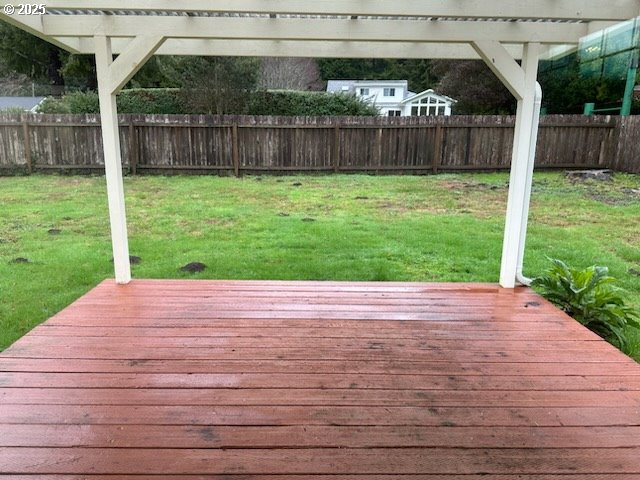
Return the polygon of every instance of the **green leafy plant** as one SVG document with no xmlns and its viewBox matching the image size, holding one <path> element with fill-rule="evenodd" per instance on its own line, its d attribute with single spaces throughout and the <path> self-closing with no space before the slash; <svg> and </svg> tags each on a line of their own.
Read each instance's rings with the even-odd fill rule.
<svg viewBox="0 0 640 480">
<path fill-rule="evenodd" d="M 301 116 L 376 116 L 380 113 L 375 107 L 354 95 L 336 93 L 285 91 L 256 91 L 250 96 L 247 113 L 252 115 Z"/>
<path fill-rule="evenodd" d="M 534 279 L 531 284 L 546 298 L 582 324 L 609 342 L 624 351 L 628 351 L 629 346 L 626 333 L 628 328 L 640 328 L 637 311 L 626 305 L 620 290 L 613 285 L 616 280 L 608 274 L 608 268 L 603 266 L 592 266 L 582 270 L 571 268 L 561 261 L 556 259 L 550 259 L 552 266 L 545 274 Z"/>
</svg>

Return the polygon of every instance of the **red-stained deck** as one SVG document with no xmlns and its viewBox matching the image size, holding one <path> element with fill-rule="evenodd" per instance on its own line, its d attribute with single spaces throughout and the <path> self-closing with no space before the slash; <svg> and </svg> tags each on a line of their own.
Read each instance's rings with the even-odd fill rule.
<svg viewBox="0 0 640 480">
<path fill-rule="evenodd" d="M 487 284 L 456 284 L 136 280 L 126 287 L 105 282 L 0 354 L 0 472 L 14 478 L 136 478 L 205 478 L 286 480 L 344 478 L 353 480 L 430 479 L 640 479 L 640 367 L 527 289 L 505 290 Z"/>
</svg>

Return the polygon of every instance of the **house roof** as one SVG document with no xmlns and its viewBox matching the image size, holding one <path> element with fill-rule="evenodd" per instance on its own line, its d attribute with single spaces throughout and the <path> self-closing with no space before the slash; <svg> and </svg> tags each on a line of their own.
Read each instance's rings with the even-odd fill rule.
<svg viewBox="0 0 640 480">
<path fill-rule="evenodd" d="M 355 92 L 355 89 L 361 87 L 401 87 L 405 89 L 405 96 L 409 94 L 408 89 L 408 80 L 329 80 L 327 84 L 327 92 L 347 92 L 351 93 Z"/>
<path fill-rule="evenodd" d="M 31 111 L 43 101 L 45 97 L 35 97 L 27 96 L 23 97 L 13 96 L 0 96 L 0 110 L 15 108 L 19 108 L 27 111 Z"/>
<path fill-rule="evenodd" d="M 329 80 L 327 83 L 327 87 L 326 92 L 353 92 L 354 85 L 356 80 Z"/>
<path fill-rule="evenodd" d="M 407 103 L 412 102 L 416 100 L 419 100 L 428 96 L 434 97 L 450 103 L 457 103 L 457 100 L 447 96 L 436 93 L 433 89 L 427 89 L 425 91 L 405 97 L 406 98 L 400 102 L 403 103 Z"/>
</svg>

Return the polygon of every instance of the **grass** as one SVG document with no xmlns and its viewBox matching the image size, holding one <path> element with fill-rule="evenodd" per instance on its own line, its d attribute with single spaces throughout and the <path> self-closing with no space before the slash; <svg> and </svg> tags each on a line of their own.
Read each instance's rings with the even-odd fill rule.
<svg viewBox="0 0 640 480">
<path fill-rule="evenodd" d="M 468 174 L 415 177 L 332 176 L 219 178 L 215 177 L 138 177 L 125 179 L 131 254 L 143 258 L 132 270 L 136 278 L 304 279 L 430 281 L 494 281 L 498 279 L 508 179 L 507 174 Z M 0 179 L 0 350 L 103 280 L 113 276 L 104 178 L 33 176 Z M 524 273 L 532 277 L 548 268 L 547 256 L 559 258 L 578 268 L 598 264 L 607 265 L 637 308 L 640 303 L 640 263 L 640 176 L 618 174 L 612 182 L 572 183 L 559 174 L 539 173 L 535 175 Z M 200 274 L 181 273 L 178 268 L 191 261 L 203 262 L 209 267 Z M 632 339 L 634 357 L 640 358 L 640 337 Z M 17 257 L 27 258 L 30 263 L 14 263 Z"/>
</svg>

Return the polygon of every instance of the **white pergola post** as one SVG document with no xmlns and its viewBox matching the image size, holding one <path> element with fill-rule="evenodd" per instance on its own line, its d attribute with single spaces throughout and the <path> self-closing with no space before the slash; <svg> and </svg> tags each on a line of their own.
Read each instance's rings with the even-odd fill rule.
<svg viewBox="0 0 640 480">
<path fill-rule="evenodd" d="M 116 102 L 116 94 L 153 54 L 162 43 L 163 38 L 158 36 L 150 37 L 143 36 L 135 37 L 114 62 L 111 46 L 111 38 L 97 34 L 94 39 L 103 146 L 113 254 L 116 283 L 122 284 L 129 283 L 131 279 L 124 191 L 122 171 L 122 165 Z"/>
<path fill-rule="evenodd" d="M 530 285 L 531 279 L 525 277 L 523 273 L 523 267 L 530 203 L 537 142 L 539 127 L 539 122 L 542 100 L 542 89 L 539 83 L 536 81 L 533 111 L 533 118 L 531 122 L 530 141 L 528 151 L 528 156 L 523 205 L 521 213 L 520 230 L 518 253 L 516 269 L 516 282 L 526 285 Z M 505 236 L 507 230 L 505 227 Z M 503 242 L 503 250 L 505 245 Z"/>
<path fill-rule="evenodd" d="M 108 37 L 95 36 L 96 64 L 104 158 L 113 255 L 116 282 L 120 284 L 129 283 L 131 279 L 124 191 L 122 173 L 122 167 L 116 101 L 116 96 L 110 88 L 110 81 L 109 68 L 112 63 L 111 42 Z"/>
<path fill-rule="evenodd" d="M 518 100 L 509 188 L 501 264 L 500 285 L 506 288 L 512 288 L 519 282 L 523 281 L 522 270 L 530 201 L 533 171 L 541 102 L 541 89 L 537 81 L 538 57 L 538 45 L 527 44 L 523 53 L 522 66 L 524 74 L 524 97 Z"/>
<path fill-rule="evenodd" d="M 541 89 L 536 79 L 540 49 L 540 43 L 525 43 L 521 65 L 514 60 L 499 42 L 491 41 L 477 41 L 472 44 L 481 57 L 517 99 L 517 109 L 509 188 L 500 275 L 500 285 L 506 288 L 514 288 L 516 283 L 526 281 L 522 275 L 522 269 L 534 162 L 541 100 Z"/>
</svg>

